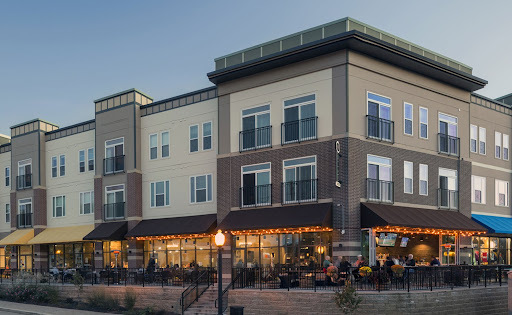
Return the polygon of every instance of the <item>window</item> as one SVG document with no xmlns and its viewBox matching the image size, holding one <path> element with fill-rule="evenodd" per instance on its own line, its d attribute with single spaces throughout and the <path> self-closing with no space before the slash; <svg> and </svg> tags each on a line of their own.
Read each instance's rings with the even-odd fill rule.
<svg viewBox="0 0 512 315">
<path fill-rule="evenodd" d="M 17 225 L 19 228 L 30 227 L 32 226 L 32 211 L 31 207 L 32 205 L 32 201 L 31 197 L 26 199 L 22 199 L 18 200 L 18 214 Z"/>
<path fill-rule="evenodd" d="M 84 173 L 86 170 L 86 163 L 85 150 L 80 150 L 79 153 L 79 171 L 80 173 Z"/>
<path fill-rule="evenodd" d="M 509 182 L 507 181 L 497 180 L 496 178 L 495 183 L 495 205 L 498 206 L 504 206 L 508 207 L 509 203 L 508 199 L 509 189 Z"/>
<path fill-rule="evenodd" d="M 404 161 L 404 193 L 408 194 L 412 194 L 413 192 L 413 162 Z"/>
<path fill-rule="evenodd" d="M 393 202 L 393 193 L 392 170 L 392 160 L 388 158 L 371 155 L 367 155 L 367 199 L 376 201 Z"/>
<path fill-rule="evenodd" d="M 408 103 L 404 103 L 404 134 L 413 136 L 413 105 Z"/>
<path fill-rule="evenodd" d="M 427 196 L 428 194 L 428 165 L 424 164 L 420 164 L 419 167 L 419 194 L 422 195 Z"/>
<path fill-rule="evenodd" d="M 11 168 L 7 167 L 5 169 L 5 185 L 6 187 L 10 186 L 10 169 Z"/>
<path fill-rule="evenodd" d="M 84 192 L 80 193 L 80 214 L 82 215 L 94 213 L 94 192 L 92 191 L 90 192 Z"/>
<path fill-rule="evenodd" d="M 56 178 L 58 176 L 57 161 L 57 157 L 52 157 L 51 161 L 52 173 L 52 178 Z"/>
<path fill-rule="evenodd" d="M 32 161 L 31 159 L 27 159 L 18 162 L 18 170 L 17 185 L 18 189 L 23 189 L 28 188 L 32 186 L 31 175 L 32 177 L 32 172 L 31 165 Z"/>
<path fill-rule="evenodd" d="M 265 164 L 250 165 L 242 167 L 242 175 L 241 200 L 241 207 L 248 206 L 252 206 L 271 205 L 271 163 L 263 163 Z"/>
<path fill-rule="evenodd" d="M 196 176 L 190 178 L 191 200 L 190 198 L 191 203 L 198 203 L 203 202 L 212 201 L 212 174 Z"/>
<path fill-rule="evenodd" d="M 212 122 L 207 122 L 202 124 L 203 131 L 203 150 L 208 150 L 212 149 Z"/>
<path fill-rule="evenodd" d="M 65 155 L 60 155 L 59 160 L 59 176 L 65 176 Z"/>
<path fill-rule="evenodd" d="M 317 135 L 316 116 L 316 96 L 312 94 L 284 101 L 284 122 L 282 125 L 282 143 L 291 143 L 309 140 L 316 139 Z"/>
<path fill-rule="evenodd" d="M 167 131 L 161 133 L 161 157 L 164 158 L 169 157 L 170 153 L 170 133 Z"/>
<path fill-rule="evenodd" d="M 190 144 L 189 146 L 191 154 L 193 152 L 197 152 L 199 149 L 199 141 L 198 137 L 199 131 L 199 125 L 193 125 L 189 127 L 189 133 Z"/>
<path fill-rule="evenodd" d="M 170 183 L 167 179 L 167 181 L 163 181 L 155 182 L 150 183 L 151 205 L 151 207 L 158 207 L 169 206 L 170 204 Z"/>
<path fill-rule="evenodd" d="M 472 186 L 472 190 L 471 201 L 474 203 L 485 204 L 486 202 L 486 178 L 484 177 L 476 176 L 472 175 L 471 182 Z"/>
<path fill-rule="evenodd" d="M 10 204 L 6 204 L 5 209 L 5 221 L 6 223 L 10 222 L 11 219 Z"/>
<path fill-rule="evenodd" d="M 65 215 L 65 196 L 55 196 L 57 197 L 53 197 L 53 217 L 64 217 Z"/>
<path fill-rule="evenodd" d="M 438 113 L 439 123 L 439 140 L 438 144 L 439 148 L 439 152 L 452 155 L 458 155 L 459 150 L 458 127 L 458 117 L 448 115 L 443 113 Z"/>
<path fill-rule="evenodd" d="M 124 171 L 124 138 L 116 138 L 118 139 L 107 140 L 105 143 L 105 151 L 104 170 L 104 174 L 111 174 Z"/>
<path fill-rule="evenodd" d="M 367 129 L 368 127 L 367 133 L 368 137 L 381 140 L 392 141 L 393 126 L 391 120 L 391 99 L 386 97 L 375 94 L 368 92 L 367 95 Z"/>
<path fill-rule="evenodd" d="M 470 125 L 470 151 L 474 153 L 477 153 L 478 140 L 477 137 L 478 131 L 478 127 L 475 125 Z"/>
<path fill-rule="evenodd" d="M 419 123 L 420 138 L 427 139 L 428 139 L 428 109 L 423 107 L 420 107 L 419 110 L 419 119 L 420 125 Z"/>
<path fill-rule="evenodd" d="M 271 146 L 270 108 L 270 105 L 264 105 L 255 107 L 242 110 L 242 130 L 240 134 L 240 151 L 244 151 L 254 149 L 267 147 Z"/>
<path fill-rule="evenodd" d="M 501 159 L 501 154 L 502 138 L 502 134 L 499 132 L 495 132 L 495 158 Z"/>
<path fill-rule="evenodd" d="M 317 200 L 317 189 L 316 156 L 312 156 L 306 157 L 283 161 L 283 169 L 284 167 L 283 176 L 284 176 L 283 181 L 283 204 L 291 203 L 315 201 Z"/>
<path fill-rule="evenodd" d="M 150 137 L 150 159 L 152 160 L 157 159 L 158 155 L 158 135 L 156 134 L 151 134 Z"/>
<path fill-rule="evenodd" d="M 503 134 L 503 159 L 505 160 L 509 160 L 509 135 L 505 134 Z"/>
<path fill-rule="evenodd" d="M 479 153 L 483 155 L 487 154 L 486 153 L 486 128 L 480 127 L 479 128 Z"/>
<path fill-rule="evenodd" d="M 94 148 L 90 148 L 87 150 L 88 154 L 88 169 L 89 171 L 93 171 L 95 168 L 95 159 Z"/>
<path fill-rule="evenodd" d="M 124 219 L 125 215 L 125 197 L 124 193 L 125 185 L 115 185 L 113 186 L 108 186 L 105 188 L 106 192 L 106 203 L 104 207 L 104 219 L 109 220 Z"/>
<path fill-rule="evenodd" d="M 438 204 L 440 208 L 457 209 L 458 207 L 458 175 L 456 170 L 447 169 L 439 168 L 439 179 L 438 200 Z"/>
</svg>

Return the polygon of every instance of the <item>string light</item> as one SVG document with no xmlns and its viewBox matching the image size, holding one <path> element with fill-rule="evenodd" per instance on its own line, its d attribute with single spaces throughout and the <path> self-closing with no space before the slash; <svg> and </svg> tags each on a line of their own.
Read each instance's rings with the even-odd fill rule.
<svg viewBox="0 0 512 315">
<path fill-rule="evenodd" d="M 180 239 L 199 238 L 208 237 L 212 237 L 216 234 L 201 233 L 203 234 L 185 234 L 175 235 L 155 236 L 131 237 L 126 238 L 129 240 L 161 240 Z"/>
<path fill-rule="evenodd" d="M 373 229 L 377 232 L 388 232 L 410 234 L 421 234 L 444 235 L 452 235 L 469 236 L 485 234 L 487 232 L 481 231 L 454 230 L 448 229 L 422 228 L 402 227 L 398 226 L 384 226 L 380 227 L 376 227 Z"/>
<path fill-rule="evenodd" d="M 253 234 L 257 235 L 270 234 L 289 234 L 313 232 L 324 232 L 333 231 L 332 228 L 317 226 L 313 226 L 315 227 L 310 227 L 288 228 L 265 229 L 254 230 L 250 230 L 228 231 L 234 235 L 244 235 Z"/>
</svg>

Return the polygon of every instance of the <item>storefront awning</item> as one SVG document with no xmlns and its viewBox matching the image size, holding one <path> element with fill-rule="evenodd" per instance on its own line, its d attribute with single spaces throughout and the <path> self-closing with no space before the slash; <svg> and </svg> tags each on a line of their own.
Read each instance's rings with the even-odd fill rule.
<svg viewBox="0 0 512 315">
<path fill-rule="evenodd" d="M 91 232 L 84 237 L 83 236 L 83 240 L 96 240 L 101 241 L 99 240 L 111 241 L 124 240 L 124 237 L 127 231 L 128 226 L 126 221 L 119 221 L 121 222 L 116 222 L 102 223 L 98 226 Z"/>
<path fill-rule="evenodd" d="M 202 234 L 214 232 L 217 216 L 216 214 L 209 214 L 207 215 L 192 216 L 158 219 L 144 220 L 139 223 L 126 234 L 126 238 L 139 237 L 155 237 L 162 236 L 181 235 Z"/>
<path fill-rule="evenodd" d="M 48 228 L 46 229 L 30 240 L 27 244 L 53 244 L 58 243 L 77 242 L 81 242 L 85 236 L 94 230 L 94 225 L 83 225 L 79 226 L 72 226 L 66 227 Z"/>
<path fill-rule="evenodd" d="M 219 225 L 219 229 L 231 231 L 267 229 L 292 228 L 309 227 L 332 227 L 332 203 L 319 203 L 315 204 L 297 205 L 291 206 L 264 208 L 258 209 L 231 211 Z"/>
<path fill-rule="evenodd" d="M 369 228 L 387 226 L 393 226 L 415 228 L 451 230 L 464 231 L 473 231 L 486 232 L 487 229 L 457 211 L 427 209 L 368 203 L 361 203 L 361 226 L 365 228 Z"/>
<path fill-rule="evenodd" d="M 472 217 L 475 221 L 488 229 L 489 233 L 504 234 L 512 234 L 512 218 L 502 217 L 483 215 L 479 215 L 473 214 Z"/>
<path fill-rule="evenodd" d="M 11 233 L 6 237 L 1 240 L 0 241 L 0 245 L 23 245 L 27 244 L 28 241 L 34 237 L 34 229 L 18 229 Z"/>
</svg>

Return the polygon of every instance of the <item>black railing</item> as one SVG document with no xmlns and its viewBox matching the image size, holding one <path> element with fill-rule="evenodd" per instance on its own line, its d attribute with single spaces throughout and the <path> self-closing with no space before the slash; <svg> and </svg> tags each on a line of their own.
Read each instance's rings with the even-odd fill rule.
<svg viewBox="0 0 512 315">
<path fill-rule="evenodd" d="M 311 180 L 291 181 L 282 183 L 282 204 L 288 204 L 306 202 L 312 202 L 317 201 L 318 197 L 317 185 L 318 181 L 317 179 L 309 179 Z"/>
<path fill-rule="evenodd" d="M 229 302 L 229 290 L 230 290 L 234 289 L 234 285 L 239 281 L 239 279 L 242 275 L 242 273 L 238 273 L 235 275 L 234 273 L 234 278 L 233 279 L 227 287 L 223 290 L 221 298 L 222 298 L 222 313 L 224 313 L 228 306 Z M 215 308 L 219 309 L 218 308 L 218 297 L 215 301 Z"/>
<path fill-rule="evenodd" d="M 120 202 L 118 203 L 105 204 L 104 207 L 104 219 L 105 221 L 116 220 L 120 220 L 125 218 L 125 202 Z"/>
<path fill-rule="evenodd" d="M 281 144 L 295 143 L 304 141 L 313 140 L 317 139 L 317 123 L 318 117 L 312 117 L 304 119 L 281 123 Z"/>
<path fill-rule="evenodd" d="M 33 213 L 25 213 L 21 214 L 18 214 L 17 217 L 17 228 L 25 228 L 32 227 L 33 225 Z"/>
<path fill-rule="evenodd" d="M 378 116 L 366 115 L 366 124 L 367 138 L 375 139 L 380 141 L 384 141 L 394 143 L 394 121 L 389 120 L 377 117 Z"/>
<path fill-rule="evenodd" d="M 17 181 L 17 190 L 21 190 L 31 188 L 32 186 L 32 174 L 24 174 L 26 175 L 21 175 L 16 177 Z"/>
<path fill-rule="evenodd" d="M 104 170 L 104 175 L 115 174 L 115 173 L 124 172 L 125 157 L 126 156 L 122 155 L 121 156 L 117 156 L 108 158 L 105 158 L 103 162 Z"/>
<path fill-rule="evenodd" d="M 272 187 L 271 183 L 266 185 L 261 185 L 250 187 L 240 187 L 240 194 L 239 198 L 240 202 L 240 207 L 250 207 L 267 206 L 272 204 Z"/>
<path fill-rule="evenodd" d="M 196 270 L 196 279 L 182 292 L 180 300 L 181 314 L 183 314 L 189 308 L 191 304 L 198 300 L 201 295 L 215 282 L 215 273 L 208 269 L 200 273 Z"/>
<path fill-rule="evenodd" d="M 438 133 L 438 152 L 444 154 L 456 156 L 460 156 L 460 138 L 447 135 L 448 134 Z"/>
<path fill-rule="evenodd" d="M 272 147 L 272 126 L 267 126 L 249 130 L 240 131 L 239 136 L 239 151 L 241 152 L 260 149 L 263 148 Z"/>
<path fill-rule="evenodd" d="M 458 209 L 459 199 L 459 192 L 454 190 L 440 189 L 437 190 L 438 202 L 438 207 L 444 209 Z"/>
<path fill-rule="evenodd" d="M 390 181 L 386 181 L 368 178 L 366 180 L 367 195 L 367 199 L 370 201 L 393 203 L 394 201 L 394 182 Z"/>
</svg>

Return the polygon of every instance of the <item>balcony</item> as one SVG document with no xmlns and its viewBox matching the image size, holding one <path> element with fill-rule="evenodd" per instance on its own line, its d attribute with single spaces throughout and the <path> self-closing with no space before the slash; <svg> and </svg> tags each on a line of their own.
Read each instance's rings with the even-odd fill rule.
<svg viewBox="0 0 512 315">
<path fill-rule="evenodd" d="M 282 204 L 290 204 L 308 202 L 313 202 L 317 201 L 318 197 L 317 192 L 317 179 L 310 179 L 312 180 L 291 181 L 282 183 Z"/>
<path fill-rule="evenodd" d="M 120 203 L 116 203 L 106 204 L 104 206 L 104 221 L 123 220 L 125 217 L 125 202 L 118 202 Z"/>
<path fill-rule="evenodd" d="M 282 134 L 281 144 L 298 143 L 305 141 L 313 140 L 317 139 L 317 123 L 318 117 L 313 117 L 304 119 L 282 123 L 281 128 L 281 136 Z"/>
<path fill-rule="evenodd" d="M 17 227 L 18 229 L 25 228 L 31 228 L 33 225 L 33 213 L 24 213 L 22 214 L 18 214 L 17 217 Z"/>
<path fill-rule="evenodd" d="M 387 142 L 394 143 L 394 121 L 392 121 L 374 116 L 370 115 L 366 115 L 366 121 L 367 125 L 366 128 L 367 134 L 367 138 Z"/>
<path fill-rule="evenodd" d="M 240 187 L 240 207 L 242 208 L 247 207 L 251 207 L 268 206 L 272 204 L 272 187 L 271 183 L 266 185 L 261 185 L 250 187 Z"/>
<path fill-rule="evenodd" d="M 394 182 L 368 178 L 366 179 L 367 197 L 368 201 L 387 203 L 394 203 Z"/>
<path fill-rule="evenodd" d="M 456 210 L 458 209 L 459 197 L 459 192 L 454 190 L 440 189 L 437 190 L 438 203 L 438 207 L 441 209 Z"/>
<path fill-rule="evenodd" d="M 460 138 L 447 135 L 448 134 L 438 133 L 438 151 L 439 153 L 453 156 L 460 156 Z"/>
<path fill-rule="evenodd" d="M 126 156 L 122 155 L 121 156 L 117 156 L 108 158 L 105 158 L 103 162 L 104 170 L 104 175 L 114 174 L 117 173 L 124 172 L 124 161 L 125 157 Z"/>
<path fill-rule="evenodd" d="M 272 146 L 272 126 L 267 126 L 263 127 L 257 128 L 256 129 L 240 131 L 239 136 L 239 151 L 242 152 L 270 147 Z"/>
<path fill-rule="evenodd" d="M 17 186 L 17 190 L 21 190 L 28 189 L 32 187 L 32 174 L 27 174 L 25 175 L 17 176 L 16 179 L 17 183 L 16 188 Z"/>
</svg>

